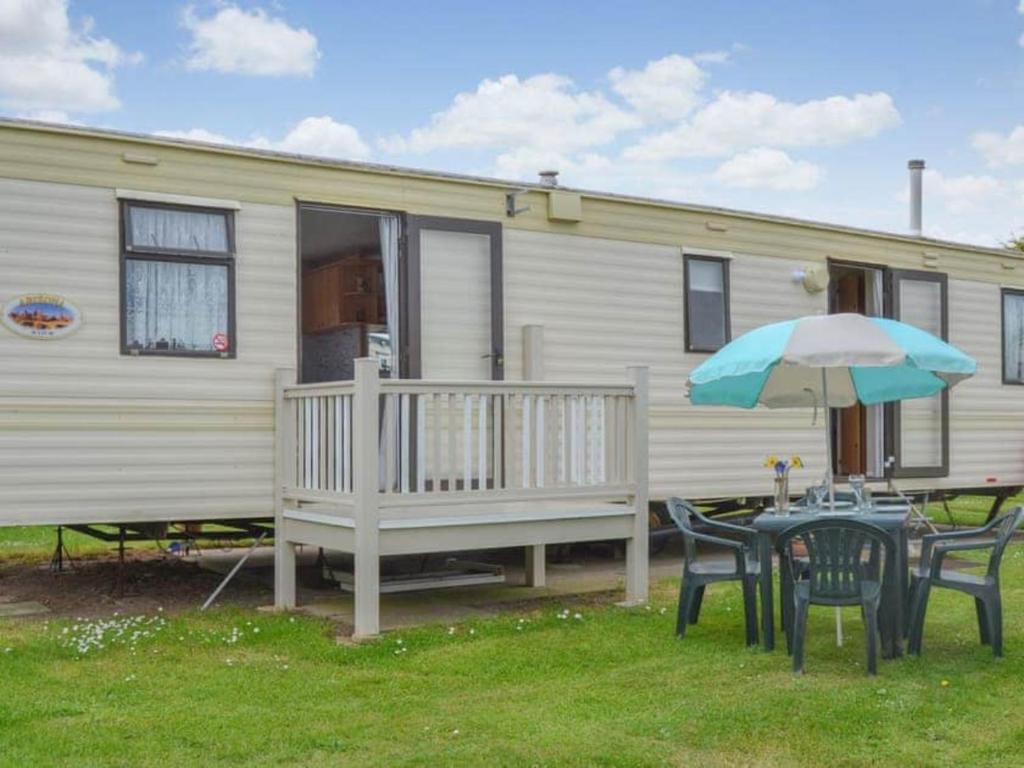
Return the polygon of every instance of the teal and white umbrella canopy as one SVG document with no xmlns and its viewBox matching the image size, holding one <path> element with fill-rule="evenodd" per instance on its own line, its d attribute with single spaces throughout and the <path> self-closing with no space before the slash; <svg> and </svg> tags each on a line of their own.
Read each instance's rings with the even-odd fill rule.
<svg viewBox="0 0 1024 768">
<path fill-rule="evenodd" d="M 946 342 L 918 328 L 894 320 L 847 313 L 805 317 L 763 326 L 734 339 L 693 371 L 687 380 L 690 402 L 700 405 L 722 405 L 750 408 L 760 404 L 770 408 L 831 406 L 844 407 L 860 402 L 866 405 L 931 396 L 976 373 L 976 361 Z"/>
</svg>

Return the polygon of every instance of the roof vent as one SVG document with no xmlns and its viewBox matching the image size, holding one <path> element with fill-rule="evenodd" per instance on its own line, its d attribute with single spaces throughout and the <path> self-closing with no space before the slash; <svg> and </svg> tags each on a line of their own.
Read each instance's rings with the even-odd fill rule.
<svg viewBox="0 0 1024 768">
<path fill-rule="evenodd" d="M 556 170 L 543 170 L 538 173 L 540 185 L 546 187 L 558 187 L 558 176 L 559 172 Z"/>
<path fill-rule="evenodd" d="M 908 161 L 908 167 L 910 175 L 910 229 L 912 235 L 920 237 L 922 233 L 922 179 L 925 161 L 920 159 L 916 159 Z"/>
</svg>

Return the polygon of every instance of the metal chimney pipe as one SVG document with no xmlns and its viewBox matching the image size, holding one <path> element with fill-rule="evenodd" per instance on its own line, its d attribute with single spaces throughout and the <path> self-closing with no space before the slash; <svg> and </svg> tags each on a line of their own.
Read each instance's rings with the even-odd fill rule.
<svg viewBox="0 0 1024 768">
<path fill-rule="evenodd" d="M 558 187 L 558 176 L 559 172 L 556 170 L 543 170 L 538 172 L 539 182 L 542 186 L 549 187 Z"/>
<path fill-rule="evenodd" d="M 918 237 L 922 235 L 922 180 L 925 161 L 921 159 L 916 159 L 908 161 L 908 166 L 910 177 L 910 226 L 911 234 Z"/>
</svg>

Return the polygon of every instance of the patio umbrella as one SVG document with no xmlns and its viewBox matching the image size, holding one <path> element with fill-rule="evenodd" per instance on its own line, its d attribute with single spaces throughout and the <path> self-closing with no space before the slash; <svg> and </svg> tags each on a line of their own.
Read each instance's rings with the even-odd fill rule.
<svg viewBox="0 0 1024 768">
<path fill-rule="evenodd" d="M 834 486 L 828 409 L 862 403 L 867 405 L 932 396 L 974 374 L 977 362 L 948 343 L 916 327 L 890 319 L 845 313 L 810 316 L 763 326 L 736 338 L 699 366 L 688 377 L 688 392 L 691 402 L 698 405 L 722 405 L 750 408 L 760 404 L 770 408 L 821 407 L 825 409 L 827 467 L 830 507 L 834 507 Z"/>
</svg>

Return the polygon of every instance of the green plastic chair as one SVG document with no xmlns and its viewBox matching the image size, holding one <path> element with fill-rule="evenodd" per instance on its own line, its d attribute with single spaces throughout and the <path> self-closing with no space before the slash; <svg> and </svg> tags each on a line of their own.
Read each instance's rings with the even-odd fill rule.
<svg viewBox="0 0 1024 768">
<path fill-rule="evenodd" d="M 680 498 L 670 498 L 667 502 L 668 512 L 683 535 L 684 543 L 684 564 L 680 590 L 676 634 L 679 639 L 683 638 L 688 625 L 697 624 L 706 586 L 711 583 L 734 580 L 742 583 L 746 639 L 747 646 L 758 645 L 756 592 L 760 568 L 757 558 L 756 532 L 749 528 L 711 519 L 703 515 L 690 503 Z M 719 559 L 702 558 L 698 552 L 697 541 L 732 550 L 734 562 L 723 562 Z M 694 521 L 709 529 L 741 536 L 743 540 L 739 541 L 696 531 Z"/>
<path fill-rule="evenodd" d="M 790 641 L 794 673 L 803 674 L 806 623 L 810 605 L 846 606 L 861 605 L 867 641 L 867 670 L 870 675 L 876 674 L 879 629 L 878 613 L 896 545 L 892 537 L 879 527 L 858 520 L 844 519 L 818 519 L 795 525 L 781 532 L 776 544 L 781 563 L 791 570 L 786 575 L 791 585 L 793 608 L 787 634 Z M 796 542 L 802 543 L 807 553 L 794 554 L 793 547 Z"/>
<path fill-rule="evenodd" d="M 1002 607 L 999 574 L 1002 557 L 1024 513 L 1024 507 L 1019 507 L 979 528 L 954 532 L 923 535 L 920 563 L 911 577 L 911 600 L 908 648 L 909 654 L 920 655 L 924 624 L 931 587 L 943 587 L 963 592 L 974 597 L 980 638 L 982 645 L 990 645 L 994 656 L 999 657 L 1003 655 Z M 991 549 L 985 575 L 977 575 L 943 568 L 944 557 L 951 552 L 981 551 Z M 981 541 L 974 539 L 994 533 L 994 537 Z"/>
</svg>

